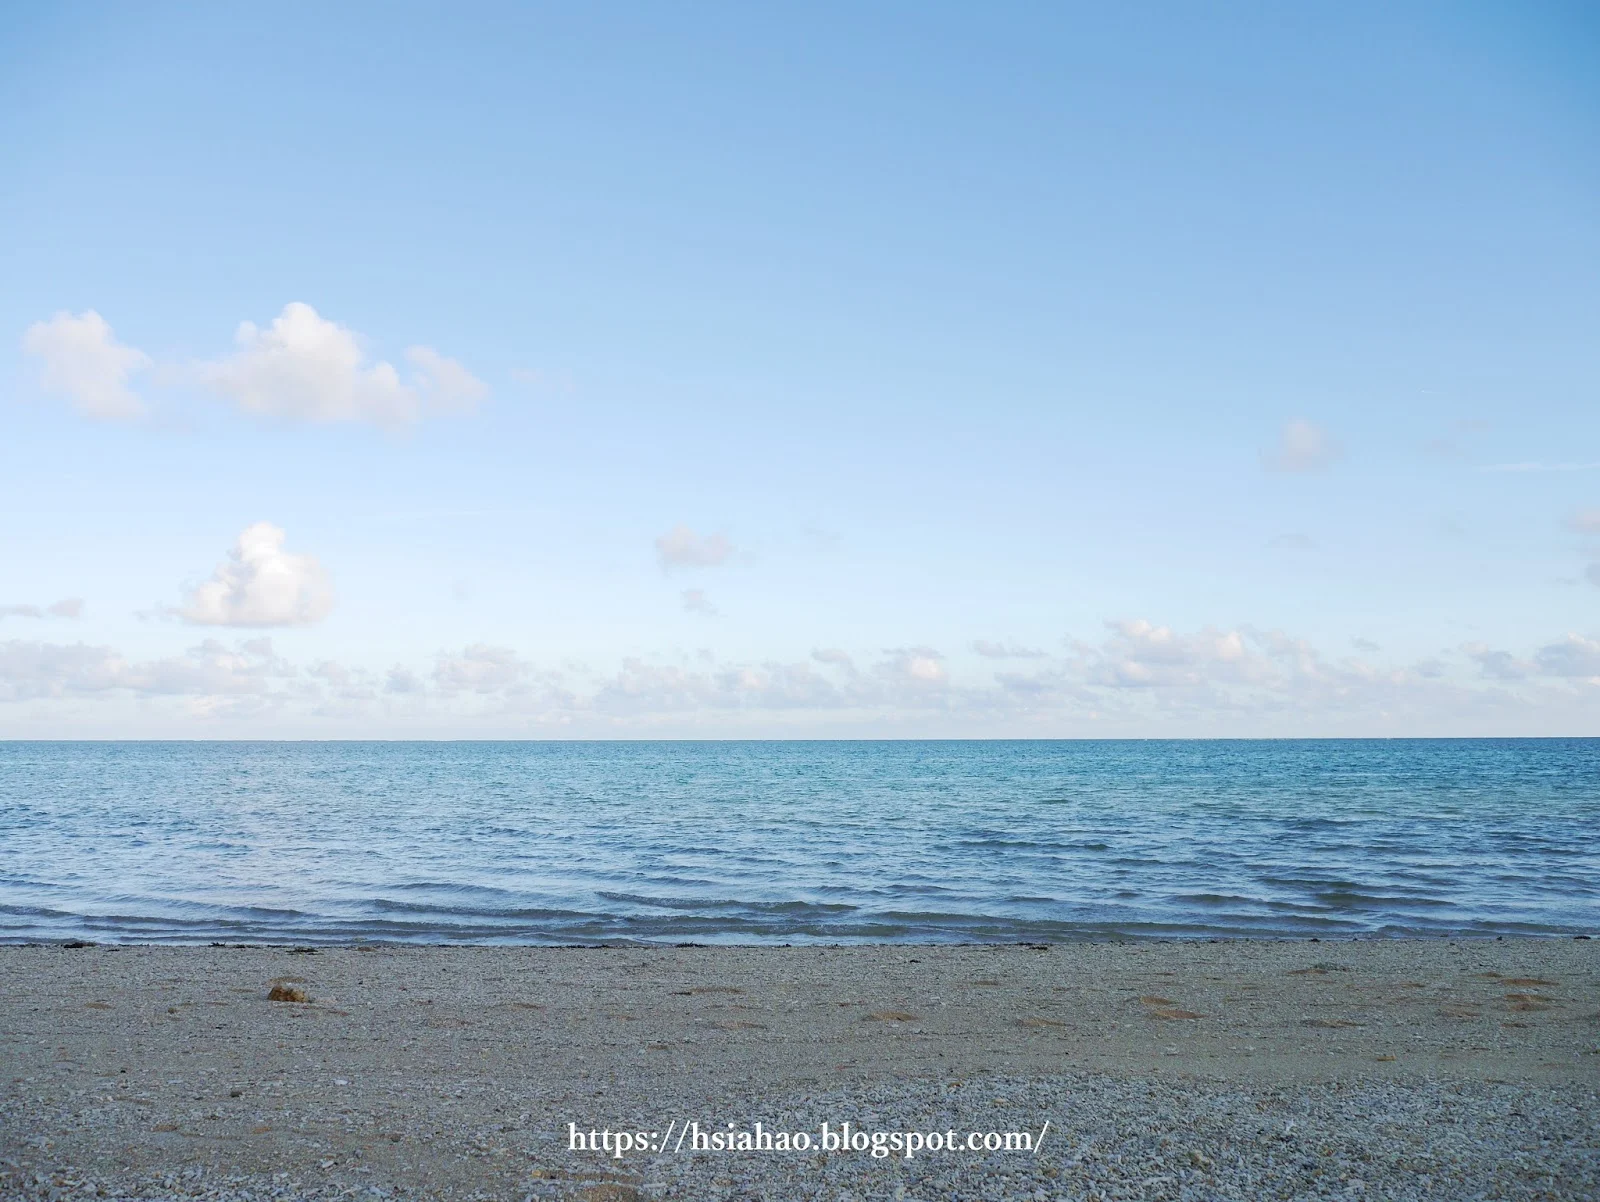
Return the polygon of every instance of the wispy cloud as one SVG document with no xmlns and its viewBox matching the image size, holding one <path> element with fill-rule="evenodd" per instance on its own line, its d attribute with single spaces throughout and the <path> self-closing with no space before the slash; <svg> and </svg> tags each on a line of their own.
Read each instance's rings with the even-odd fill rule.
<svg viewBox="0 0 1600 1202">
<path fill-rule="evenodd" d="M 1014 643 L 1007 643 L 982 639 L 972 642 L 972 650 L 981 657 L 993 659 L 1031 659 L 1044 658 L 1047 653 L 1041 650 L 1021 646 Z"/>
<path fill-rule="evenodd" d="M 1507 473 L 1540 472 L 1567 472 L 1595 470 L 1600 469 L 1600 461 L 1584 462 L 1561 462 L 1551 463 L 1539 461 L 1484 465 L 1477 469 L 1484 472 Z"/>
<path fill-rule="evenodd" d="M 655 541 L 659 563 L 664 570 L 692 567 L 711 567 L 723 564 L 735 550 L 731 542 L 721 534 L 700 535 L 685 524 L 680 523 L 667 532 L 657 537 Z"/>
<path fill-rule="evenodd" d="M 681 595 L 682 607 L 687 612 L 709 617 L 719 616 L 719 611 L 709 599 L 705 591 L 701 589 L 689 589 L 683 591 Z"/>
<path fill-rule="evenodd" d="M 1580 533 L 1590 535 L 1600 535 L 1600 508 L 1579 511 L 1570 517 L 1568 523 L 1571 528 Z"/>
<path fill-rule="evenodd" d="M 34 619 L 78 619 L 83 615 L 84 603 L 81 598 L 64 598 L 48 605 L 20 604 L 0 605 L 0 619 L 11 617 Z"/>
<path fill-rule="evenodd" d="M 1342 447 L 1325 429 L 1303 418 L 1296 418 L 1284 424 L 1274 447 L 1262 453 L 1262 464 L 1269 470 L 1290 473 L 1307 473 L 1325 470 L 1343 454 Z"/>
</svg>

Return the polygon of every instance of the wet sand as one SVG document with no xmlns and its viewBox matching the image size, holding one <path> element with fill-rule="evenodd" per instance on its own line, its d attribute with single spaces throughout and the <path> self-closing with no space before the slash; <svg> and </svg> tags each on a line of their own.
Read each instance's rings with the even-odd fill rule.
<svg viewBox="0 0 1600 1202">
<path fill-rule="evenodd" d="M 1600 1178 L 1600 954 L 1591 940 L 1087 943 L 1039 946 L 788 948 L 328 948 L 0 947 L 0 1175 L 7 1196 L 404 1197 L 868 1197 L 1184 1197 L 1417 1196 L 1594 1197 Z M 634 1152 L 622 1158 L 570 1149 L 570 1126 L 663 1132 L 670 1124 L 749 1125 L 817 1129 L 823 1120 L 896 1131 L 949 1122 L 977 1130 L 1052 1129 L 1036 1153 L 924 1155 L 913 1161 L 856 1154 Z"/>
</svg>

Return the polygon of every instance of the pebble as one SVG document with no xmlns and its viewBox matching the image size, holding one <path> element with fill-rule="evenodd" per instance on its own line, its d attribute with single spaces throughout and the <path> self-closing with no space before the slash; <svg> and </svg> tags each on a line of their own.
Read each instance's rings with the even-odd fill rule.
<svg viewBox="0 0 1600 1202">
<path fill-rule="evenodd" d="M 648 1127 L 664 1113 L 736 1116 L 747 1127 L 759 1119 L 769 1130 L 819 1130 L 823 1121 L 906 1130 L 1037 1130 L 1048 1118 L 1051 1133 L 1038 1153 L 925 1153 L 912 1160 L 855 1154 L 645 1154 L 618 1160 L 567 1151 L 564 1131 L 535 1122 L 506 1131 L 444 1131 L 429 1155 L 459 1159 L 467 1175 L 446 1186 L 378 1174 L 325 1156 L 309 1182 L 289 1173 L 227 1174 L 196 1165 L 165 1174 L 115 1173 L 52 1162 L 46 1149 L 29 1168 L 0 1160 L 0 1196 L 22 1202 L 94 1199 L 260 1202 L 366 1197 L 473 1200 L 504 1197 L 504 1171 L 516 1174 L 519 1202 L 567 1198 L 648 1199 L 866 1199 L 1064 1202 L 1092 1198 L 1136 1198 L 1151 1202 L 1237 1202 L 1370 1196 L 1401 1202 L 1453 1202 L 1476 1198 L 1584 1202 L 1600 1197 L 1600 1099 L 1586 1086 L 1429 1080 L 1283 1085 L 1179 1079 L 1131 1079 L 1079 1073 L 1033 1078 L 900 1082 L 817 1090 L 783 1098 L 638 1095 L 620 1083 L 604 1122 L 616 1128 Z M 16 1130 L 24 1114 L 0 1113 L 0 1130 Z M 504 1146 L 504 1158 L 473 1150 Z"/>
</svg>

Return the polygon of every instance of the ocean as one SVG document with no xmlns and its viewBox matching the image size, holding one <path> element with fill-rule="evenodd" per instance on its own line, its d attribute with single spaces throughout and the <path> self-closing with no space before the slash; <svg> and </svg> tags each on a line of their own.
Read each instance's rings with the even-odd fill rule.
<svg viewBox="0 0 1600 1202">
<path fill-rule="evenodd" d="M 634 742 L 0 742 L 0 940 L 129 942 L 704 943 L 1000 942 L 1104 938 L 1568 935 L 1593 931 L 1600 916 L 1600 739 L 1461 740 Z"/>
</svg>

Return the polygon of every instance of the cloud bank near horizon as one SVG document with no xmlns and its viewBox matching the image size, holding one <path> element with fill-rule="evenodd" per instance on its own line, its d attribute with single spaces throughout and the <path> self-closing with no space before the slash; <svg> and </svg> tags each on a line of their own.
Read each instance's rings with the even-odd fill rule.
<svg viewBox="0 0 1600 1202">
<path fill-rule="evenodd" d="M 218 719 L 210 733 L 225 738 L 253 722 L 284 725 L 332 718 L 335 727 L 399 721 L 403 730 L 458 734 L 464 722 L 536 737 L 562 732 L 621 736 L 715 725 L 731 730 L 915 732 L 961 724 L 978 733 L 1085 735 L 1133 727 L 1164 733 L 1282 734 L 1334 716 L 1338 726 L 1442 734 L 1479 724 L 1600 713 L 1600 641 L 1570 633 L 1519 653 L 1475 643 L 1440 649 L 1439 655 L 1403 664 L 1382 664 L 1369 655 L 1331 656 L 1287 632 L 1246 627 L 1180 631 L 1139 618 L 1108 623 L 1098 638 L 1069 640 L 1061 654 L 1028 657 L 1026 670 L 984 669 L 983 658 L 956 667 L 935 647 L 888 647 L 858 656 L 823 648 L 802 659 L 737 660 L 627 656 L 610 670 L 539 664 L 513 647 L 478 643 L 437 653 L 430 663 L 377 670 L 326 660 L 297 665 L 285 659 L 270 639 L 206 640 L 174 656 L 135 661 L 109 646 L 16 639 L 0 642 L 0 703 L 134 702 L 149 715 Z"/>
</svg>

